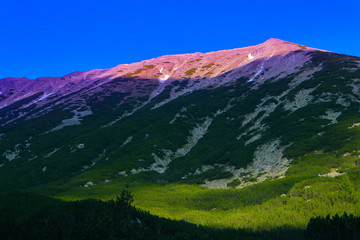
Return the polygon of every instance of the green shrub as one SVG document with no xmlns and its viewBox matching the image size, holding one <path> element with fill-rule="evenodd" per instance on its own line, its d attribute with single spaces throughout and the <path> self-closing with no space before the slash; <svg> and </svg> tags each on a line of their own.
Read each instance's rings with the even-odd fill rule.
<svg viewBox="0 0 360 240">
<path fill-rule="evenodd" d="M 195 73 L 196 72 L 196 68 L 193 68 L 185 72 L 186 75 L 191 75 Z"/>
</svg>

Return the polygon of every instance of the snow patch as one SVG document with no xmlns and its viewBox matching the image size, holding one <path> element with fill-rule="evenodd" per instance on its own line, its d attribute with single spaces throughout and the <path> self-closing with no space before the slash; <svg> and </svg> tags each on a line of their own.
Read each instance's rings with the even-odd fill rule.
<svg viewBox="0 0 360 240">
<path fill-rule="evenodd" d="M 269 57 L 264 61 L 262 63 L 259 71 L 249 80 L 247 81 L 250 82 L 251 82 L 258 76 L 263 72 L 265 62 L 268 60 L 270 60 L 268 59 L 272 56 Z"/>
<path fill-rule="evenodd" d="M 249 80 L 248 81 L 248 82 L 252 82 L 256 77 L 262 73 L 263 69 L 263 65 L 262 63 L 260 70 Z"/>
<path fill-rule="evenodd" d="M 42 172 L 44 172 L 48 169 L 47 168 L 45 165 L 42 169 Z"/>
<path fill-rule="evenodd" d="M 160 77 L 159 79 L 161 83 L 165 82 L 170 76 L 171 75 L 165 75 L 164 77 Z"/>
<path fill-rule="evenodd" d="M 32 103 L 36 103 L 39 102 L 48 97 L 54 94 L 55 93 L 48 93 L 50 94 L 45 94 L 40 98 L 34 102 Z"/>
<path fill-rule="evenodd" d="M 254 57 L 250 52 L 248 55 L 248 59 L 250 60 L 254 59 Z"/>
</svg>

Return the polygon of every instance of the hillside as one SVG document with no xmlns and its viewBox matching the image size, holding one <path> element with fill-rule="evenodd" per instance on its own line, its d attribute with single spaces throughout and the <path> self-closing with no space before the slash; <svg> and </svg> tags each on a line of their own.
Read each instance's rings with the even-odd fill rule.
<svg viewBox="0 0 360 240">
<path fill-rule="evenodd" d="M 62 77 L 48 77 L 31 80 L 24 78 L 6 78 L 0 80 L 0 191 L 18 190 L 32 192 L 67 200 L 93 198 L 111 199 L 125 183 L 129 183 L 135 196 L 135 206 L 160 216 L 215 227 L 231 227 L 255 230 L 289 226 L 303 229 L 311 217 L 347 212 L 360 217 L 359 172 L 360 114 L 360 58 L 334 53 L 276 39 L 270 39 L 264 43 L 250 47 L 207 53 L 200 53 L 165 56 L 136 63 L 120 65 L 110 69 L 71 73 Z"/>
</svg>

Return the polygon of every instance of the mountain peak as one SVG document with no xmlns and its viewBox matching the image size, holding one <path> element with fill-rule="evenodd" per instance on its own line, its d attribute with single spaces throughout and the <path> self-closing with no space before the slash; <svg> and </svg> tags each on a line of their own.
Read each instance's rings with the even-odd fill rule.
<svg viewBox="0 0 360 240">
<path fill-rule="evenodd" d="M 175 80 L 192 79 L 205 84 L 214 81 L 237 69 L 245 67 L 246 71 L 255 74 L 251 76 L 250 81 L 256 79 L 265 67 L 278 66 L 279 64 L 278 59 L 295 52 L 299 55 L 305 56 L 307 52 L 319 50 L 274 38 L 270 38 L 265 42 L 254 46 L 203 53 L 199 52 L 174 55 L 166 55 L 151 59 L 129 64 L 121 64 L 115 67 L 108 69 L 99 69 L 83 72 L 76 72 L 68 74 L 62 77 L 49 77 L 32 80 L 25 78 L 7 78 L 1 80 L 0 89 L 1 94 L 6 100 L 1 101 L 0 108 L 4 107 L 12 102 L 32 95 L 35 93 L 42 92 L 43 97 L 51 96 L 55 93 L 75 84 L 80 88 L 84 84 L 96 82 L 100 79 L 110 81 L 117 78 L 136 79 L 150 79 L 161 84 L 169 80 Z M 282 67 L 288 70 L 293 68 L 289 64 L 297 65 L 294 62 L 302 62 L 306 57 L 293 58 L 292 62 Z M 13 94 L 9 89 L 23 89 L 26 95 L 20 92 Z"/>
<path fill-rule="evenodd" d="M 274 38 L 270 38 L 266 42 L 254 46 L 204 53 L 197 52 L 197 53 L 182 54 L 176 55 L 166 55 L 136 63 L 128 64 L 122 64 L 109 71 L 118 76 L 136 78 L 136 77 L 157 79 L 161 82 L 170 79 L 199 78 L 211 78 L 245 65 L 253 61 L 264 58 L 267 59 L 274 56 L 287 54 L 298 50 L 307 51 L 318 50 L 301 45 Z"/>
<path fill-rule="evenodd" d="M 276 38 L 271 38 L 267 40 L 263 43 L 282 43 L 286 42 L 286 41 Z"/>
</svg>

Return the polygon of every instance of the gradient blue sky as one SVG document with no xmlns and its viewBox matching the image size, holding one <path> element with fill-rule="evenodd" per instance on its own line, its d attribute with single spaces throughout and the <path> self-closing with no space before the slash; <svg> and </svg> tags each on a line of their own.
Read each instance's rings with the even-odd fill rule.
<svg viewBox="0 0 360 240">
<path fill-rule="evenodd" d="M 314 0 L 292 1 L 288 0 L 270 1 L 255 0 L 249 1 L 231 0 L 211 1 L 196 0 L 168 1 L 154 0 L 150 1 L 74 0 L 51 1 L 39 0 L 26 1 L 22 0 L 0 0 L 0 78 L 12 76 L 34 78 L 42 76 L 62 76 L 70 72 L 113 67 L 119 64 L 135 62 L 168 54 L 203 52 L 243 47 L 260 43 L 273 37 L 313 47 L 351 55 L 360 56 L 360 0 L 333 1 L 329 0 Z"/>
</svg>

